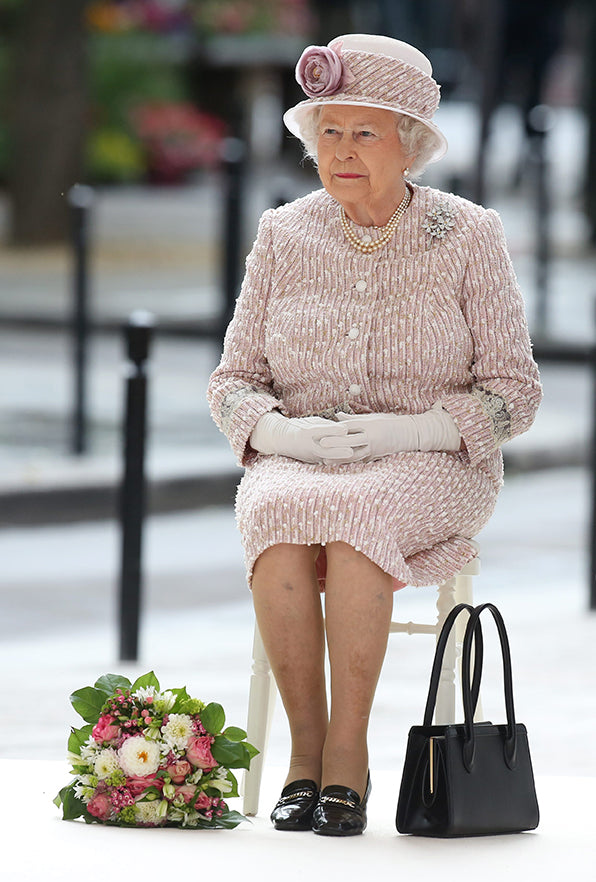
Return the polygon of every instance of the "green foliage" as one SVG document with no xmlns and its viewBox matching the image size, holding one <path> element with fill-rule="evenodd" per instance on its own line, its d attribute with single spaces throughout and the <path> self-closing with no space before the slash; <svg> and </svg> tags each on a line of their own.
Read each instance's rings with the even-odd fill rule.
<svg viewBox="0 0 596 882">
<path fill-rule="evenodd" d="M 147 688 L 153 686 L 158 692 L 160 689 L 160 685 L 158 680 L 153 671 L 151 671 L 139 677 L 131 686 L 131 693 L 141 688 Z"/>
<path fill-rule="evenodd" d="M 81 748 L 92 734 L 93 725 L 91 724 L 79 729 L 73 728 L 71 729 L 71 733 L 68 740 L 68 751 L 74 754 L 80 754 L 80 750 Z"/>
<path fill-rule="evenodd" d="M 147 34 L 95 34 L 90 37 L 90 92 L 96 126 L 113 127 L 130 133 L 129 126 L 130 111 L 135 105 L 151 101 L 175 102 L 187 100 L 188 96 L 181 71 L 181 62 L 164 51 L 166 44 L 164 36 Z"/>
<path fill-rule="evenodd" d="M 217 703 L 209 703 L 204 709 L 201 714 L 201 721 L 205 729 L 209 734 L 216 735 L 221 732 L 225 724 L 225 713 L 221 705 Z"/>
<path fill-rule="evenodd" d="M 215 737 L 211 752 L 214 758 L 219 764 L 228 768 L 240 768 L 247 769 L 249 768 L 251 756 L 246 744 L 241 742 L 235 742 L 228 740 L 223 734 Z"/>
<path fill-rule="evenodd" d="M 70 697 L 71 704 L 75 710 L 86 722 L 95 724 L 98 721 L 101 711 L 106 699 L 106 693 L 93 687 L 85 687 L 74 692 Z"/>
<path fill-rule="evenodd" d="M 95 688 L 100 690 L 105 693 L 108 698 L 115 693 L 119 689 L 129 689 L 131 685 L 130 680 L 122 675 L 114 674 L 105 674 L 98 679 L 94 685 Z"/>
</svg>

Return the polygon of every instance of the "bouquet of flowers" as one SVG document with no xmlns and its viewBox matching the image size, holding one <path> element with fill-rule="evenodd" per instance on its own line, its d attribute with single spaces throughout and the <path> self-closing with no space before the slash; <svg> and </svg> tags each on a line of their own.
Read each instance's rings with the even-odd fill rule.
<svg viewBox="0 0 596 882">
<path fill-rule="evenodd" d="M 74 780 L 61 790 L 54 801 L 63 811 L 63 819 L 70 820 L 83 817 L 85 821 L 126 826 L 172 826 L 192 828 L 233 828 L 246 818 L 229 809 L 223 797 L 238 797 L 237 782 L 231 768 L 248 768 L 252 758 L 258 751 L 246 741 L 246 732 L 236 727 L 225 727 L 225 713 L 220 704 L 206 704 L 190 696 L 184 687 L 163 691 L 154 673 L 149 672 L 132 683 L 123 676 L 107 674 L 99 678 L 93 687 L 81 688 L 70 696 L 71 704 L 88 724 L 78 730 L 73 727 L 67 744 Z"/>
</svg>

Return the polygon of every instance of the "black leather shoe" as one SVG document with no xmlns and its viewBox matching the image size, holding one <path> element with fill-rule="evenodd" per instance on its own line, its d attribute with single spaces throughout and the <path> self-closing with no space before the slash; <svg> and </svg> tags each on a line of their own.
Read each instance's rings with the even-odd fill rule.
<svg viewBox="0 0 596 882">
<path fill-rule="evenodd" d="M 319 789 L 315 782 L 309 779 L 299 779 L 285 786 L 270 816 L 272 822 L 276 829 L 290 831 L 311 830 L 313 814 L 319 798 Z"/>
<path fill-rule="evenodd" d="M 371 789 L 370 774 L 368 774 L 366 790 L 362 800 L 355 790 L 339 785 L 330 785 L 323 789 L 313 816 L 312 829 L 316 834 L 332 836 L 347 836 L 360 834 L 365 830 L 367 823 L 366 806 Z"/>
</svg>

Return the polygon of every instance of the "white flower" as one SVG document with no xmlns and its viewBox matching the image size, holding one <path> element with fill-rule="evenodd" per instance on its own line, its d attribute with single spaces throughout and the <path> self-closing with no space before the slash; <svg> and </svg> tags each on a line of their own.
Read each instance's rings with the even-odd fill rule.
<svg viewBox="0 0 596 882">
<path fill-rule="evenodd" d="M 167 816 L 168 804 L 166 800 L 147 801 L 143 800 L 135 804 L 135 812 L 136 820 L 139 824 L 152 825 L 157 825 L 163 822 Z"/>
<path fill-rule="evenodd" d="M 148 740 L 141 736 L 135 736 L 126 740 L 118 751 L 118 755 L 121 767 L 125 775 L 134 777 L 151 775 L 157 771 L 160 761 L 160 753 L 159 746 L 154 742 Z"/>
<path fill-rule="evenodd" d="M 185 714 L 171 714 L 166 725 L 161 727 L 161 731 L 167 744 L 176 748 L 184 748 L 188 743 L 189 738 L 193 735 L 192 720 L 190 716 Z"/>
<path fill-rule="evenodd" d="M 222 794 L 230 792 L 232 790 L 233 786 L 231 782 L 227 780 L 219 779 L 213 779 L 209 782 L 209 786 L 219 790 Z"/>
<path fill-rule="evenodd" d="M 93 762 L 97 752 L 101 749 L 98 743 L 90 736 L 86 742 L 81 746 L 80 751 L 80 755 L 81 759 L 88 761 Z"/>
<path fill-rule="evenodd" d="M 95 758 L 93 765 L 95 774 L 100 780 L 108 777 L 119 769 L 118 756 L 115 750 L 111 748 L 103 749 Z"/>
<path fill-rule="evenodd" d="M 155 686 L 149 686 L 147 687 L 140 687 L 133 693 L 131 697 L 141 700 L 143 702 L 147 702 L 148 699 L 151 699 L 150 703 L 158 696 L 160 695 Z"/>
</svg>

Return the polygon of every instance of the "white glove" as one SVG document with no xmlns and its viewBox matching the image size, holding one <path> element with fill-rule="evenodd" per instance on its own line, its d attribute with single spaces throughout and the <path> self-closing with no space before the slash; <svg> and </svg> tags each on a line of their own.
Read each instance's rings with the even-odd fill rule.
<svg viewBox="0 0 596 882">
<path fill-rule="evenodd" d="M 460 449 L 461 437 L 455 421 L 439 404 L 435 404 L 429 411 L 414 415 L 401 415 L 386 413 L 355 415 L 339 413 L 336 417 L 341 423 L 348 425 L 350 433 L 355 432 L 359 435 L 363 434 L 368 451 L 365 461 L 371 461 L 397 452 L 412 451 L 454 451 Z"/>
<path fill-rule="evenodd" d="M 297 418 L 289 418 L 274 410 L 263 415 L 257 423 L 250 436 L 250 444 L 256 450 L 264 454 L 278 454 L 309 463 L 339 463 L 356 462 L 367 456 L 368 452 L 360 432 L 355 428 L 350 430 L 347 425 L 316 416 Z"/>
</svg>

